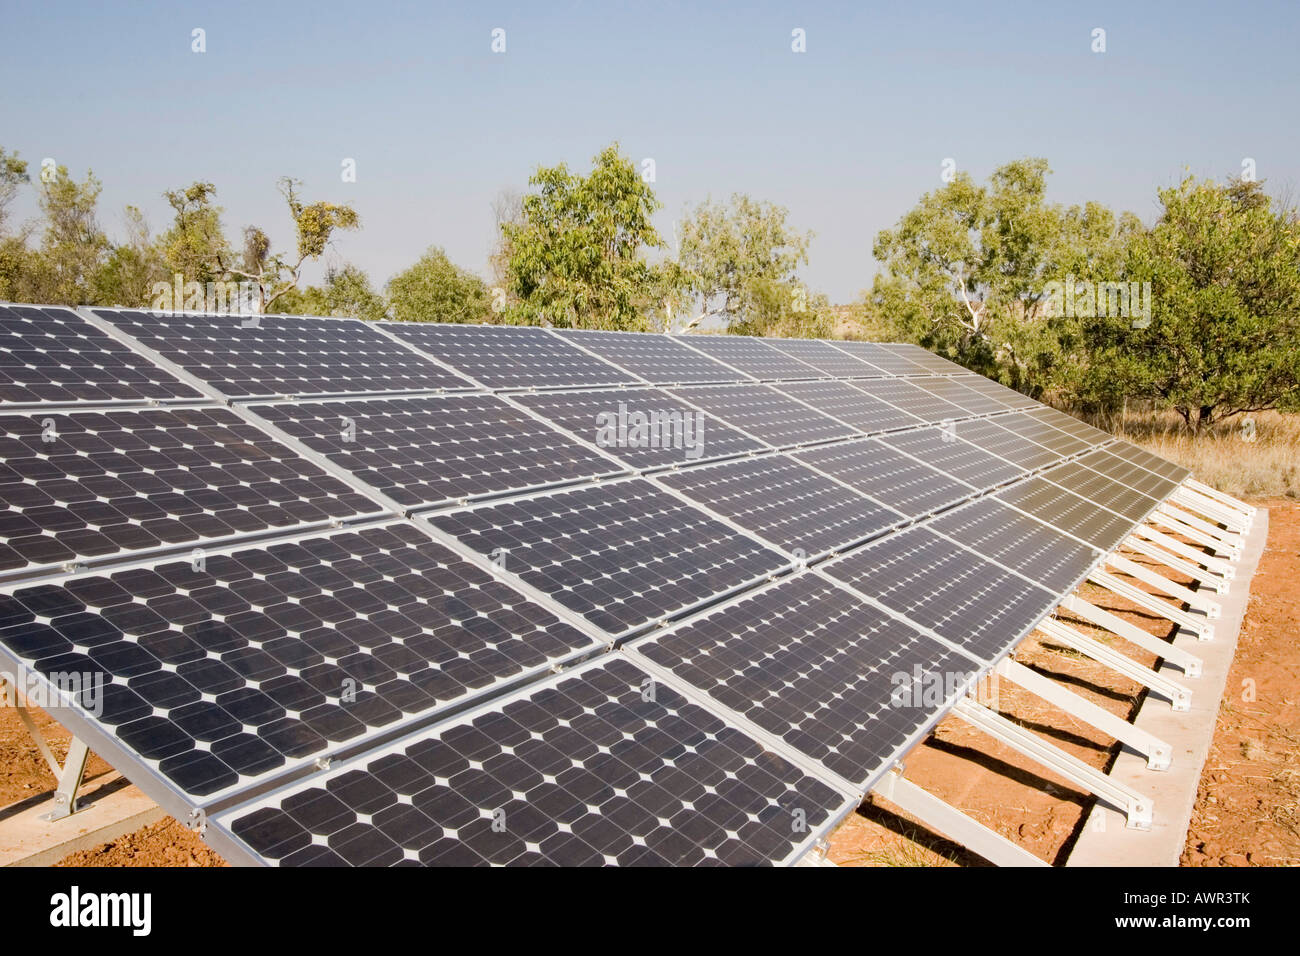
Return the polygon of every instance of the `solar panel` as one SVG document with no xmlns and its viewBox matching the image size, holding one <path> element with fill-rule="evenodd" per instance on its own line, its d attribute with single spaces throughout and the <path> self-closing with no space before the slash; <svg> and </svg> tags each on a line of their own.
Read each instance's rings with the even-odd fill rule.
<svg viewBox="0 0 1300 956">
<path fill-rule="evenodd" d="M 999 424 L 1000 418 L 954 422 L 950 431 L 961 440 L 1008 461 L 1024 470 L 1034 470 L 1058 461 L 1063 456 Z"/>
<path fill-rule="evenodd" d="M 890 351 L 877 343 L 844 340 L 834 342 L 833 346 L 876 368 L 880 369 L 882 374 L 912 376 L 929 374 L 926 369 L 903 356 Z"/>
<path fill-rule="evenodd" d="M 1091 445 L 1103 443 L 1112 440 L 1112 436 L 1073 417 L 1048 406 L 1041 406 L 1032 412 L 1034 416 L 1071 435 Z"/>
<path fill-rule="evenodd" d="M 959 548 L 921 526 L 888 536 L 822 566 L 826 572 L 914 622 L 933 631 L 979 657 L 992 661 L 1019 642 L 1059 601 L 1059 596 L 1029 583 L 970 552 Z"/>
<path fill-rule="evenodd" d="M 996 493 L 995 497 L 1020 510 L 1103 551 L 1110 551 L 1129 533 L 1134 523 L 1039 477 L 1034 477 Z"/>
<path fill-rule="evenodd" d="M 378 399 L 359 399 L 255 406 L 255 413 L 403 506 L 422 507 L 604 476 L 622 471 L 617 465 L 493 395 L 469 394 Z"/>
<path fill-rule="evenodd" d="M 374 326 L 358 320 L 275 315 L 258 316 L 173 314 L 95 309 L 94 313 L 229 398 L 237 399 L 360 393 L 382 393 L 471 388 L 470 382 L 424 359 L 380 333 Z"/>
<path fill-rule="evenodd" d="M 768 343 L 784 353 L 828 375 L 838 378 L 878 377 L 881 372 L 873 366 L 863 363 L 850 354 L 836 348 L 828 342 L 816 340 L 768 339 Z"/>
<path fill-rule="evenodd" d="M 391 334 L 454 368 L 485 386 L 494 389 L 514 389 L 632 384 L 636 378 L 539 327 L 380 322 L 380 326 Z"/>
<path fill-rule="evenodd" d="M 936 721 L 943 705 L 967 686 L 977 670 L 971 661 L 814 574 L 799 574 L 667 632 L 638 642 L 632 649 L 661 666 L 865 791 L 897 760 L 922 730 Z"/>
<path fill-rule="evenodd" d="M 999 416 L 994 420 L 999 427 L 1006 429 L 1047 449 L 1060 457 L 1067 457 L 1087 450 L 1091 447 L 1089 443 L 1066 433 L 1031 415 L 1018 412 Z"/>
<path fill-rule="evenodd" d="M 1192 473 L 1187 469 L 1165 460 L 1145 450 L 1122 440 L 1118 440 L 1105 449 L 1115 455 L 1176 483 L 1181 483 Z"/>
<path fill-rule="evenodd" d="M 1092 470 L 1079 463 L 1071 462 L 1060 465 L 1042 473 L 1042 477 L 1104 508 L 1120 514 L 1134 522 L 1141 520 L 1157 506 L 1158 500 L 1143 494 L 1107 476 Z"/>
<path fill-rule="evenodd" d="M 67 403 L 104 404 L 201 398 L 199 392 L 160 369 L 71 310 L 53 307 L 0 306 L 0 405 Z"/>
<path fill-rule="evenodd" d="M 828 377 L 825 373 L 781 351 L 762 339 L 749 336 L 719 335 L 693 335 L 677 337 L 678 341 L 758 380 L 814 379 Z"/>
<path fill-rule="evenodd" d="M 957 364 L 942 358 L 936 354 L 917 345 L 906 343 L 881 343 L 881 348 L 905 358 L 932 373 L 943 375 L 965 373 L 967 370 Z"/>
<path fill-rule="evenodd" d="M 988 489 L 1024 474 L 1019 468 L 960 439 L 955 426 L 951 429 L 927 428 L 884 435 L 879 440 L 895 449 L 923 460 L 933 467 L 977 489 Z"/>
<path fill-rule="evenodd" d="M 421 733 L 216 819 L 256 855 L 280 865 L 393 865 L 405 862 L 432 866 L 533 865 L 762 865 L 794 862 L 855 802 L 768 749 L 720 715 L 704 709 L 623 657 L 616 657 L 574 671 Z"/>
<path fill-rule="evenodd" d="M 606 361 L 651 383 L 664 385 L 724 383 L 749 380 L 745 376 L 685 346 L 671 336 L 624 332 L 565 329 L 556 330 L 556 334 L 596 354 Z"/>
<path fill-rule="evenodd" d="M 654 621 L 664 620 L 788 567 L 788 560 L 644 480 L 603 482 L 599 485 L 432 517 L 433 524 L 485 556 L 497 555 L 503 567 L 615 637 Z"/>
<path fill-rule="evenodd" d="M 781 392 L 807 404 L 868 434 L 906 427 L 912 427 L 922 424 L 922 420 L 865 393 L 848 382 L 820 381 L 816 382 L 784 383 L 774 386 Z"/>
<path fill-rule="evenodd" d="M 825 472 L 909 518 L 916 518 L 942 509 L 971 496 L 973 489 L 924 463 L 873 440 L 828 445 L 797 454 L 797 460 Z"/>
<path fill-rule="evenodd" d="M 895 379 L 853 381 L 853 386 L 876 398 L 929 423 L 965 418 L 971 416 L 965 409 L 946 401 L 919 387 L 911 381 Z"/>
<path fill-rule="evenodd" d="M 814 558 L 868 538 L 902 522 L 905 516 L 886 508 L 783 455 L 746 459 L 666 474 L 660 479 L 663 483 L 791 553 L 799 552 L 806 558 Z"/>
<path fill-rule="evenodd" d="M 959 379 L 934 377 L 912 379 L 913 384 L 963 409 L 969 415 L 978 415 L 991 414 L 1007 410 L 1008 406 L 1004 402 L 967 387 Z"/>
<path fill-rule="evenodd" d="M 723 424 L 721 420 L 666 391 L 652 388 L 628 389 L 615 388 L 580 392 L 540 392 L 515 395 L 516 400 L 537 414 L 637 469 L 656 469 L 739 455 L 766 449 L 764 444 Z"/>
<path fill-rule="evenodd" d="M 33 570 L 72 561 L 213 540 L 274 529 L 289 531 L 316 523 L 382 512 L 382 507 L 307 461 L 227 409 L 207 407 L 169 409 L 58 411 L 0 417 L 0 503 L 8 509 L 0 514 L 0 570 Z"/>
<path fill-rule="evenodd" d="M 0 645 L 24 667 L 42 674 L 73 672 L 84 675 L 80 705 L 88 712 L 94 705 L 93 683 L 103 680 L 96 723 L 181 794 L 214 798 L 238 790 L 339 745 L 455 702 L 591 649 L 594 642 L 493 577 L 449 553 L 409 523 L 399 522 L 355 531 L 339 531 L 207 555 L 200 569 L 187 559 L 24 587 L 0 595 Z"/>
<path fill-rule="evenodd" d="M 285 865 L 790 863 L 806 852 L 963 692 L 973 667 L 1004 655 L 1185 475 L 1183 469 L 913 346 L 262 316 L 172 315 L 0 306 L 0 554 L 0 662 L 56 682 L 69 672 L 93 678 L 58 717 L 174 815 L 200 807 L 229 859 Z"/>
<path fill-rule="evenodd" d="M 1146 495 L 1162 500 L 1170 495 L 1178 486 L 1178 482 L 1147 470 L 1139 465 L 1111 453 L 1111 449 L 1097 449 L 1077 459 L 1080 464 L 1122 483 Z"/>
<path fill-rule="evenodd" d="M 1008 408 L 1021 409 L 1032 409 L 1040 407 L 1040 403 L 1022 393 L 1002 385 L 981 375 L 971 374 L 955 374 L 952 380 L 966 387 L 998 401 Z"/>
<path fill-rule="evenodd" d="M 734 385 L 674 389 L 674 394 L 722 421 L 776 447 L 781 448 L 853 436 L 853 429 L 818 412 L 770 387 L 762 385 Z"/>
<path fill-rule="evenodd" d="M 930 530 L 945 535 L 1054 592 L 1065 593 L 1071 590 L 1099 558 L 1098 552 L 990 498 L 981 498 L 940 516 L 927 525 Z"/>
</svg>

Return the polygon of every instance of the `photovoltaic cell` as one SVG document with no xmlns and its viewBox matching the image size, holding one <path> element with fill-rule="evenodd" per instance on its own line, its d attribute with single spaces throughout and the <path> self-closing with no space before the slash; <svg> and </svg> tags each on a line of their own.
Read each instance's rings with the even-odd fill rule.
<svg viewBox="0 0 1300 956">
<path fill-rule="evenodd" d="M 1015 571 L 1047 589 L 1062 594 L 1070 591 L 1098 559 L 1098 552 L 990 498 L 983 497 L 939 517 L 926 526 L 931 530 L 950 537 L 979 554 Z"/>
<path fill-rule="evenodd" d="M 1188 470 L 1170 462 L 1125 441 L 1121 440 L 1107 446 L 1106 451 L 1176 483 L 1181 483 L 1192 473 Z"/>
<path fill-rule="evenodd" d="M 620 467 L 493 395 L 469 394 L 386 399 L 362 399 L 255 406 L 254 412 L 403 506 L 418 507 L 619 473 Z"/>
<path fill-rule="evenodd" d="M 773 386 L 783 393 L 801 401 L 868 434 L 904 427 L 913 427 L 923 424 L 921 419 L 893 407 L 846 382 L 820 381 L 816 382 L 783 383 Z"/>
<path fill-rule="evenodd" d="M 856 381 L 852 383 L 854 387 L 909 414 L 930 423 L 970 417 L 971 413 L 920 388 L 911 381 L 895 379 Z"/>
<path fill-rule="evenodd" d="M 0 405 L 51 403 L 111 403 L 200 398 L 199 392 L 149 362 L 69 309 L 52 307 L 0 306 Z"/>
<path fill-rule="evenodd" d="M 921 527 L 893 534 L 822 566 L 828 574 L 851 585 L 896 612 L 986 660 L 994 660 L 1017 643 L 1059 603 L 1059 596 L 1033 585 Z"/>
<path fill-rule="evenodd" d="M 359 320 L 275 315 L 256 316 L 173 314 L 95 309 L 96 314 L 229 398 L 421 391 L 471 388 L 471 383 L 435 365 L 381 334 L 375 327 Z"/>
<path fill-rule="evenodd" d="M 1007 406 L 1002 402 L 973 389 L 968 388 L 956 379 L 939 377 L 913 379 L 911 383 L 961 408 L 969 415 L 980 415 L 996 413 L 1007 410 Z"/>
<path fill-rule="evenodd" d="M 1107 476 L 1092 470 L 1076 462 L 1069 462 L 1043 472 L 1042 477 L 1080 496 L 1097 505 L 1120 514 L 1134 522 L 1139 521 L 1152 511 L 1159 502 L 1154 498 L 1143 494 Z"/>
<path fill-rule="evenodd" d="M 1031 415 L 1017 412 L 1010 414 L 997 416 L 994 420 L 999 427 L 1006 429 L 1043 447 L 1061 457 L 1067 457 L 1087 450 L 1091 447 L 1089 443 L 1053 427 L 1044 421 Z"/>
<path fill-rule="evenodd" d="M 1169 496 L 1178 486 L 1178 482 L 1147 470 L 1114 454 L 1108 449 L 1098 449 L 1077 459 L 1078 463 L 1109 477 L 1151 497 L 1162 500 Z"/>
<path fill-rule="evenodd" d="M 789 552 L 800 550 L 805 558 L 813 558 L 877 534 L 905 520 L 903 516 L 872 501 L 782 455 L 741 460 L 665 474 L 660 481 Z"/>
<path fill-rule="evenodd" d="M 47 675 L 62 672 L 84 674 L 81 707 L 95 707 L 93 684 L 103 680 L 97 722 L 182 793 L 205 798 L 251 784 L 300 760 L 420 714 L 429 713 L 529 671 L 544 669 L 595 643 L 493 577 L 458 558 L 410 524 L 396 523 L 208 555 L 201 570 L 186 560 L 28 587 L 0 595 L 0 645 L 31 671 Z"/>
<path fill-rule="evenodd" d="M 1134 523 L 1037 476 L 996 493 L 995 497 L 1062 531 L 1072 535 L 1103 551 L 1113 550 L 1132 528 Z"/>
<path fill-rule="evenodd" d="M 0 512 L 0 570 L 21 569 L 276 529 L 292 530 L 312 523 L 382 512 L 382 508 L 224 408 L 198 408 L 57 412 L 0 416 L 0 502 L 7 510 Z"/>
<path fill-rule="evenodd" d="M 514 398 L 530 410 L 636 469 L 650 469 L 689 464 L 766 449 L 765 445 L 724 425 L 719 418 L 695 408 L 668 392 L 653 388 L 629 389 L 614 388 L 581 392 L 521 393 Z"/>
<path fill-rule="evenodd" d="M 1040 403 L 1018 391 L 1011 389 L 983 376 L 974 374 L 960 374 L 953 376 L 952 380 L 968 388 L 1001 402 L 1006 408 L 1021 409 L 1033 409 L 1039 407 Z"/>
<path fill-rule="evenodd" d="M 898 758 L 917 734 L 934 721 L 943 702 L 975 675 L 973 662 L 814 574 L 801 573 L 668 633 L 635 643 L 635 650 L 835 773 L 867 790 Z"/>
<path fill-rule="evenodd" d="M 939 510 L 971 496 L 973 489 L 913 458 L 907 456 L 875 440 L 867 440 L 829 445 L 803 452 L 796 456 L 797 460 L 825 472 L 909 518 L 915 518 Z"/>
<path fill-rule="evenodd" d="M 653 621 L 667 619 L 699 603 L 761 579 L 789 564 L 776 553 L 643 480 L 610 483 L 433 517 L 433 524 L 485 556 L 499 555 L 503 567 L 614 636 Z"/>
<path fill-rule="evenodd" d="M 381 322 L 383 328 L 400 339 L 447 364 L 484 385 L 493 389 L 624 384 L 634 383 L 635 377 L 537 327 Z"/>
<path fill-rule="evenodd" d="M 828 375 L 838 378 L 878 377 L 880 373 L 875 367 L 864 363 L 847 353 L 824 341 L 814 340 L 800 340 L 774 338 L 765 340 L 775 348 Z"/>
<path fill-rule="evenodd" d="M 905 343 L 881 343 L 881 347 L 890 352 L 905 358 L 932 373 L 944 375 L 965 373 L 967 370 L 958 365 L 943 358 L 928 350 L 916 345 Z"/>
<path fill-rule="evenodd" d="M 812 379 L 829 377 L 825 373 L 790 356 L 757 337 L 732 335 L 692 335 L 676 337 L 683 343 L 756 379 L 763 380 Z"/>
<path fill-rule="evenodd" d="M 1025 470 L 1033 470 L 1060 461 L 1061 455 L 998 424 L 1000 418 L 971 420 L 953 423 L 952 431 L 958 438 L 987 452 L 1007 460 Z"/>
<path fill-rule="evenodd" d="M 948 432 L 943 429 L 931 428 L 900 432 L 883 436 L 879 440 L 895 449 L 920 459 L 935 468 L 978 489 L 986 489 L 1013 479 L 1024 473 L 1020 469 L 960 439 L 954 422 L 953 430 Z"/>
<path fill-rule="evenodd" d="M 617 657 L 572 672 L 299 785 L 219 820 L 255 853 L 280 865 L 574 866 L 767 865 L 794 861 L 813 843 L 817 833 L 852 806 L 850 800 L 804 772 L 739 729 L 659 682 L 651 699 L 644 699 L 649 675 L 625 658 Z"/>
<path fill-rule="evenodd" d="M 603 359 L 651 383 L 666 385 L 710 383 L 724 383 L 749 380 L 747 376 L 737 372 L 689 348 L 670 336 L 641 333 L 566 329 L 556 330 L 556 334 L 599 355 Z"/>
<path fill-rule="evenodd" d="M 1073 417 L 1048 406 L 1041 406 L 1033 411 L 1034 416 L 1067 433 L 1091 445 L 1110 441 L 1112 436 Z"/>
<path fill-rule="evenodd" d="M 888 350 L 878 343 L 851 341 L 835 341 L 832 346 L 847 352 L 861 361 L 865 362 L 889 375 L 913 376 L 930 374 L 925 368 L 899 354 Z"/>
<path fill-rule="evenodd" d="M 725 422 L 775 447 L 781 448 L 838 438 L 850 437 L 855 434 L 853 429 L 818 412 L 770 387 L 762 385 L 739 385 L 675 389 L 674 394 Z"/>
</svg>

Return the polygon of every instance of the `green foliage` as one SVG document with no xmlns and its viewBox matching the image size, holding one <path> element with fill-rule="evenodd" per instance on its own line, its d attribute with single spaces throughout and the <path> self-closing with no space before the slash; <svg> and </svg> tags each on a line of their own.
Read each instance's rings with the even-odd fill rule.
<svg viewBox="0 0 1300 956">
<path fill-rule="evenodd" d="M 589 176 L 571 174 L 565 165 L 539 168 L 529 182 L 536 189 L 522 199 L 522 223 L 502 223 L 509 256 L 507 274 L 512 301 L 509 318 L 524 325 L 549 322 L 555 326 L 612 329 L 641 329 L 649 327 L 656 296 L 664 288 L 657 269 L 645 262 L 645 251 L 664 246 L 650 219 L 661 204 L 615 143 L 596 156 Z"/>
<path fill-rule="evenodd" d="M 453 264 L 441 248 L 431 247 L 416 263 L 390 280 L 387 287 L 387 294 L 393 319 L 404 321 L 424 321 L 458 323 L 487 321 L 489 313 L 489 298 L 487 290 L 481 278 Z"/>
<path fill-rule="evenodd" d="M 103 305 L 144 306 L 150 304 L 152 297 L 151 289 L 155 283 L 172 281 L 159 245 L 151 241 L 149 228 L 142 212 L 137 207 L 127 206 L 124 215 L 127 238 L 124 243 L 113 246 L 95 274 L 93 282 L 95 302 Z"/>
<path fill-rule="evenodd" d="M 172 227 L 160 237 L 159 242 L 169 274 L 180 274 L 186 282 L 194 281 L 203 284 L 227 279 L 221 263 L 231 254 L 221 221 L 222 208 L 215 204 L 216 188 L 212 183 L 196 182 L 184 189 L 168 191 L 163 194 L 175 213 Z"/>
<path fill-rule="evenodd" d="M 383 297 L 373 289 L 368 275 L 356 266 L 345 264 L 341 267 L 328 269 L 323 286 L 289 290 L 275 302 L 272 312 L 290 314 L 350 317 L 377 321 L 386 317 L 386 305 Z"/>
<path fill-rule="evenodd" d="M 94 304 L 94 278 L 109 250 L 109 241 L 98 225 L 96 211 L 101 185 L 91 171 L 81 184 L 72 179 L 66 167 L 59 166 L 48 182 L 42 181 L 39 197 L 41 211 L 45 219 L 45 227 L 40 246 L 40 261 L 33 290 L 42 302 L 73 305 Z"/>
<path fill-rule="evenodd" d="M 1095 318 L 1082 329 L 1091 359 L 1082 380 L 1085 391 L 1112 405 L 1127 397 L 1148 398 L 1175 410 L 1192 430 L 1241 413 L 1295 405 L 1300 398 L 1300 223 L 1293 211 L 1278 208 L 1256 181 L 1221 184 L 1187 178 L 1177 187 L 1159 191 L 1162 212 L 1154 227 L 1131 244 L 1128 267 L 1134 278 L 1151 282 L 1152 317 L 1148 326 L 1119 318 Z"/>
<path fill-rule="evenodd" d="M 4 236 L 9 207 L 20 185 L 29 182 L 26 162 L 20 159 L 17 153 L 9 153 L 0 146 L 0 236 Z"/>
<path fill-rule="evenodd" d="M 829 316 L 824 314 L 827 303 L 821 303 L 821 313 L 796 274 L 797 267 L 808 262 L 807 250 L 813 233 L 800 233 L 787 225 L 788 210 L 778 205 L 756 201 L 744 194 L 734 194 L 728 203 L 705 201 L 690 212 L 680 228 L 678 257 L 673 269 L 681 294 L 705 314 L 721 313 L 727 317 L 731 331 L 743 334 L 810 336 L 818 329 L 829 329 Z"/>
</svg>

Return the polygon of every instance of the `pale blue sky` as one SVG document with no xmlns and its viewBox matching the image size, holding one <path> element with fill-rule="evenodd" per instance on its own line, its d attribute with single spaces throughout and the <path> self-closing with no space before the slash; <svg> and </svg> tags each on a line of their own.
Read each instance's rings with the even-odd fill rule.
<svg viewBox="0 0 1300 956">
<path fill-rule="evenodd" d="M 740 191 L 788 206 L 793 224 L 816 232 L 806 279 L 837 302 L 850 301 L 871 282 L 873 237 L 939 182 L 946 156 L 981 179 L 1002 162 L 1030 154 L 1049 158 L 1051 198 L 1067 203 L 1093 199 L 1152 218 L 1156 190 L 1191 172 L 1220 177 L 1238 173 L 1246 156 L 1275 190 L 1299 183 L 1300 4 L 1170 2 L 853 4 L 507 3 L 22 3 L 4 0 L 5 53 L 0 59 L 0 143 L 35 164 L 51 156 L 81 177 L 89 166 L 104 182 L 101 219 L 112 234 L 120 231 L 122 205 L 140 204 L 157 230 L 168 222 L 161 191 L 201 179 L 216 182 L 230 235 L 252 222 L 267 228 L 278 248 L 293 240 L 273 185 L 285 173 L 305 180 L 305 197 L 354 203 L 366 228 L 340 239 L 331 255 L 365 267 L 379 285 L 435 243 L 460 264 L 483 273 L 492 237 L 491 200 L 503 186 L 523 189 L 534 166 L 564 161 L 577 168 L 613 139 L 635 160 L 654 158 L 665 235 L 687 204 Z M 357 160 L 357 183 L 340 182 L 343 158 Z M 194 27 L 206 29 L 207 53 L 190 52 Z M 806 30 L 807 53 L 791 53 L 791 30 Z M 489 49 L 494 27 L 506 29 L 506 54 Z M 1106 29 L 1106 53 L 1090 51 L 1095 26 Z M 35 212 L 29 197 L 17 212 Z"/>
</svg>

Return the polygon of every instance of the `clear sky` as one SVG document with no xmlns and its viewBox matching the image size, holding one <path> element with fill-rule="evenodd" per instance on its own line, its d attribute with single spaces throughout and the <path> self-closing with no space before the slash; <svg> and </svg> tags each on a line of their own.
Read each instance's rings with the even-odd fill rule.
<svg viewBox="0 0 1300 956">
<path fill-rule="evenodd" d="M 613 139 L 636 161 L 653 157 L 664 235 L 690 203 L 739 191 L 789 207 L 793 224 L 816 232 L 806 279 L 836 302 L 852 301 L 875 274 L 871 241 L 939 180 L 946 157 L 981 180 L 1000 163 L 1027 155 L 1045 156 L 1053 168 L 1048 195 L 1066 204 L 1091 199 L 1152 219 L 1157 189 L 1185 175 L 1235 176 L 1248 156 L 1273 190 L 1300 184 L 1300 3 L 1110 2 L 864 3 L 466 3 L 409 2 L 31 3 L 1 0 L 0 144 L 34 164 L 50 156 L 81 178 L 89 166 L 104 183 L 100 219 L 111 235 L 120 233 L 122 206 L 141 205 L 156 231 L 170 218 L 160 192 L 200 179 L 216 183 L 229 235 L 254 222 L 268 230 L 278 249 L 293 241 L 273 183 L 287 173 L 305 181 L 305 198 L 352 202 L 365 227 L 336 241 L 332 257 L 365 267 L 378 285 L 436 243 L 461 265 L 483 273 L 493 236 L 492 200 L 503 187 L 523 189 L 535 166 L 563 161 L 578 169 Z M 190 52 L 194 28 L 206 30 L 206 53 Z M 506 30 L 506 53 L 492 53 L 492 29 Z M 343 159 L 356 160 L 357 182 L 341 182 Z M 806 31 L 806 53 L 790 49 L 795 28 Z M 1105 29 L 1106 53 L 1091 51 L 1097 27 Z M 17 214 L 36 212 L 29 197 Z"/>
</svg>

